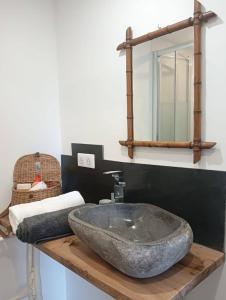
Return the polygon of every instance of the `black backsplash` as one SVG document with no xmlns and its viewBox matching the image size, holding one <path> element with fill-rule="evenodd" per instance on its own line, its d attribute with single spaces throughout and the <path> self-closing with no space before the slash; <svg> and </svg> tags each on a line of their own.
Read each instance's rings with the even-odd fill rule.
<svg viewBox="0 0 226 300">
<path fill-rule="evenodd" d="M 118 170 L 124 171 L 124 180 L 126 183 L 124 202 L 136 202 L 151 203 L 167 210 L 183 218 L 189 222 L 193 230 L 195 242 L 211 247 L 218 250 L 224 250 L 225 225 L 226 176 L 226 172 L 158 166 L 119 162 L 103 160 L 103 146 L 98 145 L 72 144 L 72 156 L 62 155 L 62 184 L 64 193 L 74 190 L 79 190 L 87 203 L 98 203 L 100 199 L 106 198 L 110 198 L 110 194 L 113 190 L 113 178 L 109 175 L 103 175 L 103 171 Z M 77 166 L 77 152 L 95 154 L 96 169 L 91 169 L 83 168 Z"/>
</svg>

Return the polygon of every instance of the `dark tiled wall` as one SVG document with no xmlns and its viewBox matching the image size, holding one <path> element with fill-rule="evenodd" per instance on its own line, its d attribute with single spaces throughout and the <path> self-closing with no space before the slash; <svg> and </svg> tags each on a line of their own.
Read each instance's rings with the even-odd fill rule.
<svg viewBox="0 0 226 300">
<path fill-rule="evenodd" d="M 219 250 L 224 250 L 225 222 L 226 179 L 226 172 L 158 166 L 118 162 L 103 160 L 103 147 L 98 145 L 72 144 L 72 156 L 62 155 L 62 177 L 63 191 L 68 192 L 74 190 L 79 190 L 87 202 L 98 203 L 100 199 L 106 198 L 110 198 L 110 194 L 113 190 L 113 180 L 111 176 L 107 175 L 103 175 L 103 171 L 114 170 L 122 170 L 124 173 L 124 181 L 126 181 L 125 196 L 125 202 L 143 202 L 153 204 L 168 210 L 180 216 L 188 221 L 193 229 L 195 240 L 197 242 Z M 92 169 L 82 168 L 77 166 L 77 152 L 95 154 L 96 160 L 96 168 Z"/>
</svg>

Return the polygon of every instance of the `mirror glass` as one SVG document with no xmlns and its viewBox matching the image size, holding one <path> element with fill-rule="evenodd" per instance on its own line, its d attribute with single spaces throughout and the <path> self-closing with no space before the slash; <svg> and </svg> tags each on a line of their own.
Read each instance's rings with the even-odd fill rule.
<svg viewBox="0 0 226 300">
<path fill-rule="evenodd" d="M 192 116 L 194 95 L 193 88 L 194 75 L 193 48 L 193 26 L 174 33 L 166 35 L 148 42 L 133 47 L 133 98 L 134 120 L 134 140 L 172 141 L 188 141 L 192 139 L 193 125 L 193 114 Z"/>
</svg>

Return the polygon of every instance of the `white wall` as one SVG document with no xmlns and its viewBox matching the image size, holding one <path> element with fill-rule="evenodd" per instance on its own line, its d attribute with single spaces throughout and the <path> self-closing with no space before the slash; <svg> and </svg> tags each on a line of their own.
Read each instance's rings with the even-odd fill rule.
<svg viewBox="0 0 226 300">
<path fill-rule="evenodd" d="M 59 111 L 58 82 L 55 27 L 54 1 L 50 0 L 19 0 L 7 0 L 9 1 L 0 0 L 0 80 L 1 84 L 0 93 L 0 118 L 1 122 L 0 131 L 1 142 L 0 153 L 1 160 L 0 163 L 0 195 L 1 199 L 0 204 L 0 212 L 8 203 L 10 198 L 12 182 L 12 172 L 16 159 L 25 154 L 33 153 L 38 151 L 55 155 L 59 157 L 61 151 Z"/>
<path fill-rule="evenodd" d="M 10 200 L 11 192 L 13 167 L 17 158 L 25 154 L 33 153 L 38 151 L 52 154 L 59 157 L 61 152 L 58 83 L 54 4 L 53 0 L 0 0 L 0 120 L 1 124 L 0 129 L 1 144 L 0 151 L 0 212 L 6 207 Z M 8 300 L 24 291 L 26 287 L 26 256 L 25 245 L 14 238 L 0 242 L 0 300 Z M 54 273 L 54 264 L 52 268 Z"/>
<path fill-rule="evenodd" d="M 62 125 L 63 153 L 70 154 L 70 143 L 74 141 L 86 143 L 105 144 L 105 159 L 129 161 L 126 148 L 119 146 L 118 140 L 127 138 L 126 125 L 126 102 L 125 55 L 116 51 L 116 46 L 125 39 L 125 29 L 131 24 L 135 37 L 153 30 L 160 26 L 164 26 L 193 15 L 193 0 L 175 0 L 173 4 L 169 1 L 159 0 L 116 0 L 112 1 L 100 0 L 88 1 L 72 0 L 58 1 L 58 38 L 60 73 L 60 90 Z M 136 149 L 134 162 L 141 163 L 167 165 L 182 167 L 195 167 L 207 169 L 226 170 L 226 132 L 221 129 L 224 123 L 224 115 L 226 91 L 226 86 L 223 82 L 226 72 L 222 66 L 225 61 L 224 49 L 226 41 L 222 38 L 226 31 L 226 27 L 223 23 L 215 26 L 206 27 L 206 59 L 206 86 L 203 91 L 205 95 L 203 120 L 204 128 L 203 136 L 206 140 L 218 142 L 215 150 L 205 151 L 201 163 L 194 166 L 192 162 L 192 151 L 188 150 L 156 149 Z M 226 4 L 222 0 L 210 1 L 205 0 L 202 4 L 215 11 L 224 20 L 226 16 Z"/>
<path fill-rule="evenodd" d="M 125 32 L 128 25 L 133 27 L 134 37 L 156 29 L 158 25 L 162 27 L 180 20 L 184 19 L 193 14 L 193 0 L 173 0 L 173 6 L 171 1 L 157 0 L 67 0 L 63 1 L 57 0 L 57 23 L 60 87 L 61 121 L 63 153 L 71 154 L 70 146 L 72 142 L 100 144 L 104 145 L 106 159 L 124 161 L 128 161 L 127 150 L 118 144 L 118 140 L 126 138 L 126 92 L 125 69 L 125 55 L 116 51 L 116 46 L 125 40 Z M 206 140 L 218 142 L 215 150 L 203 152 L 202 162 L 194 166 L 192 162 L 192 154 L 191 150 L 159 149 L 136 149 L 134 162 L 182 167 L 222 170 L 226 171 L 226 133 L 224 129 L 226 104 L 226 87 L 225 83 L 226 73 L 225 65 L 226 33 L 226 3 L 221 0 L 210 1 L 204 0 L 202 2 L 207 9 L 215 11 L 222 20 L 208 25 L 204 31 L 204 39 L 207 46 L 204 50 L 203 111 L 203 136 Z M 220 300 L 224 299 L 226 291 L 224 283 L 226 279 L 226 268 L 220 268 L 186 298 L 190 300 Z M 70 278 L 70 290 L 76 283 L 76 276 L 73 282 Z"/>
</svg>

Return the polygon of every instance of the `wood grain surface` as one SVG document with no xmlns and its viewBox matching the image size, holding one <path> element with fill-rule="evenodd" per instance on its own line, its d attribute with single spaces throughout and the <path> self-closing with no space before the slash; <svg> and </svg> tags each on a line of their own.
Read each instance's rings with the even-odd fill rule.
<svg viewBox="0 0 226 300">
<path fill-rule="evenodd" d="M 123 274 L 107 263 L 91 250 L 74 235 L 69 237 L 60 239 L 44 243 L 38 246 L 39 249 L 54 259 L 110 295 L 116 299 L 121 300 L 177 300 L 183 297 L 218 267 L 224 262 L 224 253 L 220 252 L 198 244 L 193 245 L 188 255 L 182 260 L 166 272 L 153 278 L 147 279 L 137 279 L 131 278 Z"/>
</svg>

